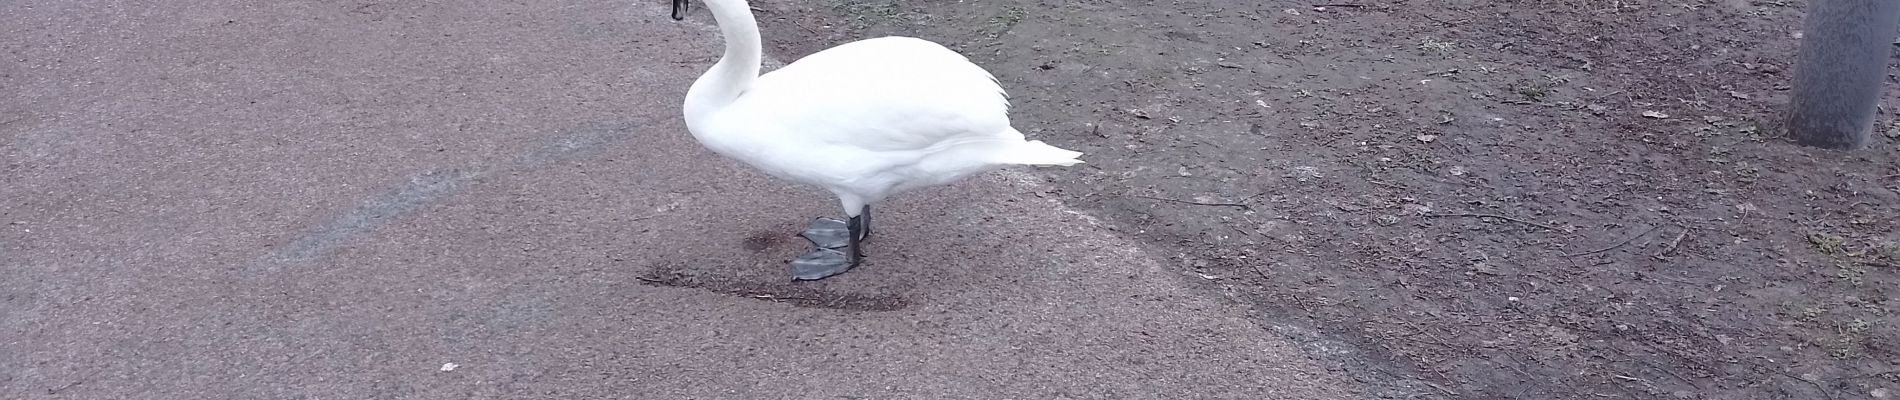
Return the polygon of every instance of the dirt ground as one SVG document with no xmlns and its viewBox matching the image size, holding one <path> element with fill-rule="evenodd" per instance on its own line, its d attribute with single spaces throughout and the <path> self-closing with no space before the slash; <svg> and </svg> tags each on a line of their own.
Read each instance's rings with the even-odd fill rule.
<svg viewBox="0 0 1900 400">
<path fill-rule="evenodd" d="M 1258 311 L 1262 325 L 1304 340 L 1310 353 L 1360 378 L 1378 398 L 1490 398 L 1839 399 L 1900 397 L 1900 321 L 1891 311 L 1900 274 L 1900 187 L 1900 123 L 1886 113 L 1873 149 L 1846 154 L 1795 147 L 1775 132 L 1776 113 L 1784 101 L 1805 2 L 1769 0 L 1621 1 L 1514 1 L 1238 2 L 1026 1 L 768 0 L 756 3 L 770 53 L 787 61 L 855 38 L 892 34 L 929 38 L 959 50 L 993 71 L 1011 93 L 1017 125 L 1033 137 L 1088 153 L 1086 167 L 1044 171 L 1071 204 L 1091 210 L 1176 261 L 1182 278 Z"/>
</svg>

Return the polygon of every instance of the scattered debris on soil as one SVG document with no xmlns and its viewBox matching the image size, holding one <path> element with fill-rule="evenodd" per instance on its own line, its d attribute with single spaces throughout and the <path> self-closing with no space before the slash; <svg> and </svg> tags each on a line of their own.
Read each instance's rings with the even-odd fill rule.
<svg viewBox="0 0 1900 400">
<path fill-rule="evenodd" d="M 1318 349 L 1359 348 L 1353 353 L 1312 352 L 1358 375 L 1377 395 L 1398 398 L 1877 399 L 1900 387 L 1900 320 L 1892 311 L 1900 267 L 1900 122 L 1883 113 L 1883 136 L 1869 151 L 1839 153 L 1797 147 L 1777 137 L 1776 116 L 1785 99 L 1804 1 L 1554 2 L 1420 0 L 1324 5 L 1278 1 L 1253 4 L 1199 0 L 1168 2 L 900 2 L 893 0 L 766 1 L 759 4 L 771 52 L 787 60 L 866 35 L 912 35 L 944 43 L 992 70 L 1011 93 L 1017 125 L 1031 136 L 1090 154 L 1083 167 L 1047 171 L 1072 205 L 1090 209 L 1176 260 L 1185 280 L 1254 305 L 1267 325 Z"/>
</svg>

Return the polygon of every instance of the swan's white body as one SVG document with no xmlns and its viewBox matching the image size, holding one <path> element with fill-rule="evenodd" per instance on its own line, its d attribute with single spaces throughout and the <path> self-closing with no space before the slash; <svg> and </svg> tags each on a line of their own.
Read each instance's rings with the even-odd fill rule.
<svg viewBox="0 0 1900 400">
<path fill-rule="evenodd" d="M 687 127 L 699 142 L 718 154 L 738 160 L 780 178 L 823 187 L 838 196 L 848 216 L 856 217 L 864 206 L 909 189 L 945 183 L 1007 165 L 1074 165 L 1080 153 L 1028 140 L 1009 124 L 1007 97 L 991 74 L 949 49 L 923 39 L 888 37 L 857 41 L 818 52 L 760 77 L 761 47 L 757 25 L 745 0 L 705 0 L 724 34 L 726 53 L 687 93 L 684 111 Z"/>
</svg>

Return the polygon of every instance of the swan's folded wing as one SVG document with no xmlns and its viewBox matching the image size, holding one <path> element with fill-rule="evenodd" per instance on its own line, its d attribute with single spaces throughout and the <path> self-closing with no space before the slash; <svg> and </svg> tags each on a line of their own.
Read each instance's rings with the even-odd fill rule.
<svg viewBox="0 0 1900 400">
<path fill-rule="evenodd" d="M 802 140 L 853 146 L 876 151 L 922 150 L 943 144 L 1009 136 L 1021 137 L 1009 128 L 1007 97 L 992 75 L 964 57 L 934 43 L 915 38 L 887 37 L 850 43 L 822 51 L 762 76 L 733 106 L 748 110 L 734 115 L 753 115 L 764 120 L 750 122 L 787 128 Z"/>
</svg>

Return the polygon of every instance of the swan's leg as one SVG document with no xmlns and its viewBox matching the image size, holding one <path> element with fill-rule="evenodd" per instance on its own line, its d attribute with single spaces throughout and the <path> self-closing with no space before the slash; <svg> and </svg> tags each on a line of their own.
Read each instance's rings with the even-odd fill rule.
<svg viewBox="0 0 1900 400">
<path fill-rule="evenodd" d="M 851 253 L 851 262 L 853 266 L 857 265 L 862 257 L 861 242 L 869 236 L 870 220 L 869 208 L 868 204 L 858 216 L 851 217 L 848 226 L 848 234 L 850 238 L 849 245 Z"/>
<path fill-rule="evenodd" d="M 869 204 L 862 207 L 860 215 L 852 218 L 852 222 L 856 223 L 858 230 L 853 236 L 860 241 L 868 239 L 871 233 L 871 212 Z"/>
</svg>

